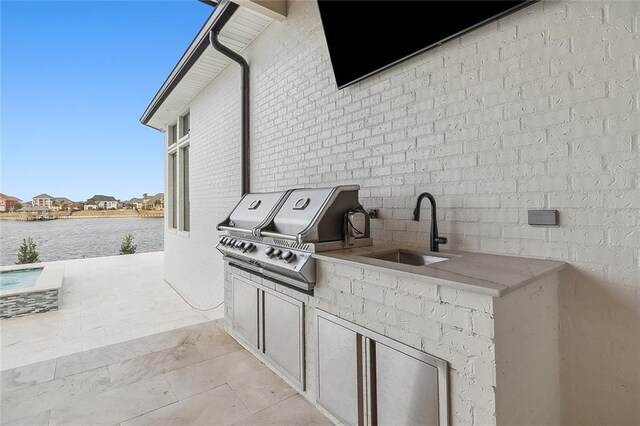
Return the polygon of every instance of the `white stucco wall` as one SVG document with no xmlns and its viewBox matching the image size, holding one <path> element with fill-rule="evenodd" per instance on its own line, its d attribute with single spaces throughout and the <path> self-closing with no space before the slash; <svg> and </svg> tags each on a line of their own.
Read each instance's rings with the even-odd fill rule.
<svg viewBox="0 0 640 426">
<path fill-rule="evenodd" d="M 190 106 L 191 122 L 190 149 L 190 210 L 191 216 L 190 233 L 167 229 L 169 215 L 165 215 L 165 279 L 196 307 L 207 310 L 223 302 L 224 293 L 223 286 L 224 281 L 222 256 L 215 249 L 219 234 L 215 226 L 224 219 L 241 196 L 239 171 L 240 161 L 240 110 L 238 102 L 239 88 L 239 74 L 237 69 L 229 66 L 213 83 L 203 90 Z M 168 179 L 164 184 L 168 194 Z M 223 310 L 219 308 L 219 317 L 223 316 Z"/>
<path fill-rule="evenodd" d="M 439 204 L 440 233 L 450 238 L 447 248 L 558 259 L 570 263 L 560 285 L 561 381 L 565 424 L 633 424 L 640 416 L 640 258 L 639 117 L 640 89 L 640 2 L 540 2 L 343 90 L 336 89 L 315 1 L 290 1 L 287 20 L 272 23 L 244 53 L 251 66 L 252 129 L 251 170 L 253 191 L 269 191 L 292 187 L 356 183 L 362 185 L 361 198 L 366 208 L 380 208 L 381 218 L 372 222 L 376 240 L 427 242 L 428 223 L 409 220 L 415 197 L 424 190 L 433 193 Z M 166 232 L 166 278 L 196 306 L 211 307 L 223 300 L 223 261 L 215 250 L 215 226 L 239 198 L 239 70 L 231 63 L 191 104 L 191 200 L 192 222 L 190 235 Z M 560 228 L 532 228 L 526 224 L 526 209 L 553 208 L 560 210 Z"/>
</svg>

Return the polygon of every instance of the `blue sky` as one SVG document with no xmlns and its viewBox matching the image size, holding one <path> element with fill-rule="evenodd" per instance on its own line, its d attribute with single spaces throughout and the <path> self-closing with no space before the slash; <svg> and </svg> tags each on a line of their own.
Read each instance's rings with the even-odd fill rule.
<svg viewBox="0 0 640 426">
<path fill-rule="evenodd" d="M 210 7 L 195 0 L 171 1 L 8 1 L 0 0 L 1 35 L 1 171 L 0 192 L 26 200 L 42 192 L 75 200 L 85 200 L 95 194 L 106 194 L 124 199 L 163 191 L 163 135 L 139 123 L 139 118 L 154 95 L 212 11 Z"/>
</svg>

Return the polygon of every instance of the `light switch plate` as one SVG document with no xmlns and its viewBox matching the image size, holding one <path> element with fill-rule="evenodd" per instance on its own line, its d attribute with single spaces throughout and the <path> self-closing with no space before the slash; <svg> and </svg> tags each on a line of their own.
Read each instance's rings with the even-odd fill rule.
<svg viewBox="0 0 640 426">
<path fill-rule="evenodd" d="M 528 210 L 528 224 L 534 226 L 558 226 L 558 210 Z"/>
</svg>

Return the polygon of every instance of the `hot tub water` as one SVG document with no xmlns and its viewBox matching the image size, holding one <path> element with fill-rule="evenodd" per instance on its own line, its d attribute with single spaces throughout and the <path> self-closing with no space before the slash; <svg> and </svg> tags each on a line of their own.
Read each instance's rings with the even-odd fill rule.
<svg viewBox="0 0 640 426">
<path fill-rule="evenodd" d="M 33 287 L 44 268 L 32 268 L 30 269 L 25 269 L 0 272 L 0 291 L 13 290 L 23 288 Z"/>
</svg>

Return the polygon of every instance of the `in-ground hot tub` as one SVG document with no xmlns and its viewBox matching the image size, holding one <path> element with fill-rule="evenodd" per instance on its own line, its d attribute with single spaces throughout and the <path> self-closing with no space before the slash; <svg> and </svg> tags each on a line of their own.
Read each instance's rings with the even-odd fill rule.
<svg viewBox="0 0 640 426">
<path fill-rule="evenodd" d="M 64 268 L 58 265 L 46 264 L 29 264 L 25 265 L 6 266 L 0 267 L 0 319 L 18 317 L 31 314 L 57 310 L 59 305 L 59 294 L 64 274 Z"/>
</svg>

